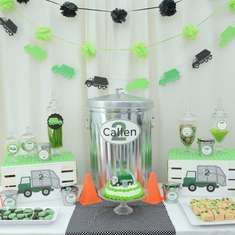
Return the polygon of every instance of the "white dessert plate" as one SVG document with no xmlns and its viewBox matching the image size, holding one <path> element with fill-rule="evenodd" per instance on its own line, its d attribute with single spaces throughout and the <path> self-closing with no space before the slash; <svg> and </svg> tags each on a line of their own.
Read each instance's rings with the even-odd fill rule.
<svg viewBox="0 0 235 235">
<path fill-rule="evenodd" d="M 179 198 L 179 203 L 183 210 L 188 220 L 191 224 L 191 225 L 196 226 L 205 226 L 222 225 L 230 225 L 235 224 L 235 219 L 233 220 L 215 221 L 210 222 L 206 222 L 202 220 L 197 216 L 194 214 L 191 208 L 190 203 L 192 199 L 202 199 L 207 197 L 192 197 L 194 198 L 186 197 L 181 197 L 183 198 Z M 221 197 L 209 197 L 209 199 L 218 199 Z M 231 197 L 228 197 L 234 200 L 235 200 L 235 198 Z"/>
<path fill-rule="evenodd" d="M 32 225 L 49 224 L 55 222 L 55 221 L 57 218 L 59 212 L 58 208 L 57 208 L 49 207 L 55 211 L 53 219 L 49 220 L 0 220 L 0 225 Z M 20 207 L 20 209 L 25 209 L 24 207 Z M 47 209 L 45 208 L 41 207 L 43 208 L 41 209 Z"/>
</svg>

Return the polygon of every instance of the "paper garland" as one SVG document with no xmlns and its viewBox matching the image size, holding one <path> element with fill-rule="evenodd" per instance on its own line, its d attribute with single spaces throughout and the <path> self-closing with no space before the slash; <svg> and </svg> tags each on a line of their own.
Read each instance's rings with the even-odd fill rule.
<svg viewBox="0 0 235 235">
<path fill-rule="evenodd" d="M 75 69 L 67 65 L 63 64 L 61 65 L 54 65 L 52 68 L 52 72 L 56 74 L 62 75 L 63 77 L 67 79 L 71 79 L 74 78 L 75 74 L 76 74 Z"/>
<path fill-rule="evenodd" d="M 0 10 L 3 11 L 10 11 L 14 9 L 15 7 L 15 0 L 0 0 Z"/>
<path fill-rule="evenodd" d="M 149 87 L 149 83 L 151 83 L 145 78 L 138 78 L 134 80 L 133 81 L 128 83 L 126 87 L 127 92 L 128 91 L 139 90 L 143 90 L 148 88 Z"/>
<path fill-rule="evenodd" d="M 39 61 L 42 61 L 48 58 L 46 57 L 48 56 L 46 51 L 42 48 L 36 45 L 31 44 L 27 44 L 24 48 L 25 52 L 32 56 L 35 59 Z"/>
<path fill-rule="evenodd" d="M 180 79 L 180 75 L 179 71 L 175 68 L 174 68 L 170 70 L 165 72 L 162 76 L 159 82 L 159 85 L 164 86 L 168 84 L 169 83 L 176 81 Z"/>
<path fill-rule="evenodd" d="M 235 39 L 235 27 L 233 26 L 229 26 L 221 33 L 219 41 L 219 45 L 221 48 L 227 46 L 231 41 Z"/>
<path fill-rule="evenodd" d="M 48 27 L 41 27 L 37 28 L 37 29 L 35 33 L 35 38 L 42 41 L 51 41 L 53 37 L 53 35 L 52 30 Z"/>
</svg>

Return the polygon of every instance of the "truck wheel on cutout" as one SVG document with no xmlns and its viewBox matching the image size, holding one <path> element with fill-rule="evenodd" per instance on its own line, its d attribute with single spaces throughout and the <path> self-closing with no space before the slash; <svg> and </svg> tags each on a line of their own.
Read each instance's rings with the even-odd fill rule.
<svg viewBox="0 0 235 235">
<path fill-rule="evenodd" d="M 85 84 L 86 84 L 87 87 L 91 87 L 92 86 L 92 82 L 88 80 L 87 80 Z"/>
<path fill-rule="evenodd" d="M 24 192 L 24 196 L 27 197 L 31 197 L 32 195 L 32 191 L 31 190 L 27 190 Z"/>
<path fill-rule="evenodd" d="M 196 185 L 192 184 L 188 186 L 189 191 L 193 192 L 196 191 L 197 188 Z"/>
<path fill-rule="evenodd" d="M 213 185 L 208 185 L 207 188 L 208 193 L 209 192 L 213 192 L 215 190 L 215 186 Z"/>
<path fill-rule="evenodd" d="M 50 189 L 46 188 L 44 188 L 43 190 L 42 188 L 42 193 L 44 196 L 48 196 L 50 193 Z"/>
</svg>

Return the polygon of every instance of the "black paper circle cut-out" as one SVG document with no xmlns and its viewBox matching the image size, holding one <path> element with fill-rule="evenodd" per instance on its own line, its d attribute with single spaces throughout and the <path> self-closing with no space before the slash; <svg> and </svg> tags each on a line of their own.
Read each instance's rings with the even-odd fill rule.
<svg viewBox="0 0 235 235">
<path fill-rule="evenodd" d="M 114 22 L 117 23 L 124 23 L 126 20 L 126 18 L 128 14 L 126 10 L 122 9 L 119 9 L 118 8 L 114 9 L 111 13 L 111 16 Z"/>
<path fill-rule="evenodd" d="M 175 14 L 176 12 L 176 2 L 173 0 L 164 0 L 160 3 L 159 7 L 160 13 L 163 16 L 171 16 Z"/>
<path fill-rule="evenodd" d="M 74 17 L 78 14 L 75 12 L 77 12 L 79 8 L 78 7 L 77 5 L 71 2 L 65 2 L 60 8 L 62 15 L 66 17 Z"/>
<path fill-rule="evenodd" d="M 17 2 L 21 4 L 22 3 L 28 4 L 27 3 L 31 0 L 17 0 Z"/>
</svg>

